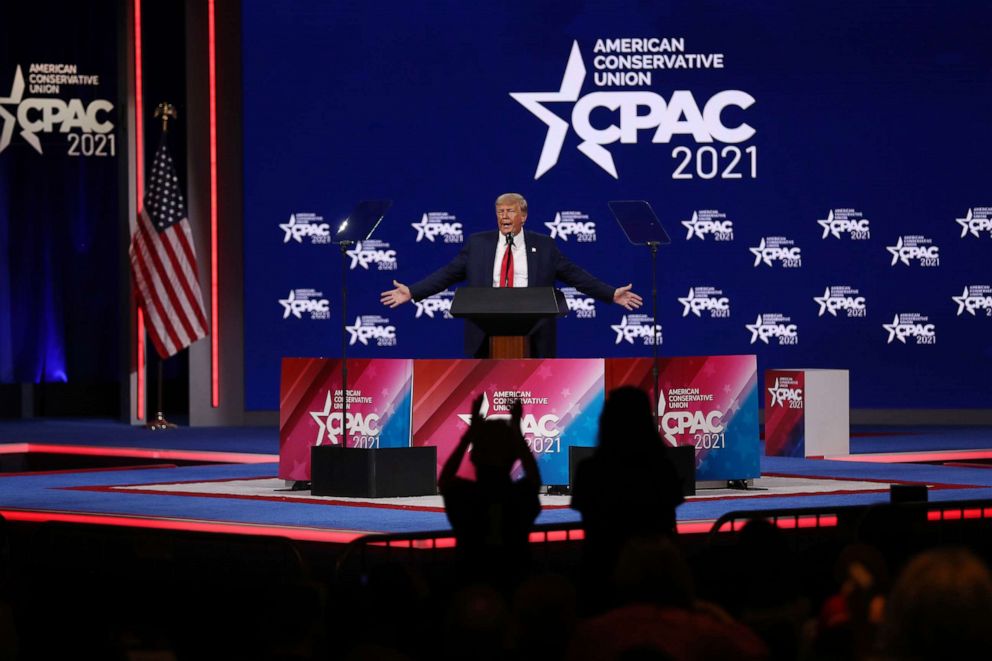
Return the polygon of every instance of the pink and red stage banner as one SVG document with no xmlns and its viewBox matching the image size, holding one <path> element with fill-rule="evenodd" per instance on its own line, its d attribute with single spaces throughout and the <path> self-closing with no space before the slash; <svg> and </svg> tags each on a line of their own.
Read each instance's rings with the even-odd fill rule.
<svg viewBox="0 0 992 661">
<path fill-rule="evenodd" d="M 349 359 L 349 447 L 397 447 L 435 445 L 438 449 L 438 471 L 468 427 L 473 399 L 483 394 L 483 417 L 507 419 L 511 403 L 518 398 L 524 402 L 523 433 L 540 466 L 543 484 L 568 484 L 569 446 L 595 446 L 605 392 L 622 385 L 634 385 L 653 393 L 650 357 L 629 359 L 433 360 Z M 756 356 L 735 356 L 659 358 L 661 395 L 659 409 L 662 436 L 671 444 L 695 446 L 697 481 L 746 479 L 759 477 Z M 289 358 L 283 360 L 280 413 L 280 477 L 289 480 L 310 480 L 310 446 L 341 443 L 341 360 Z M 472 478 L 473 469 L 466 459 L 459 473 Z"/>
<path fill-rule="evenodd" d="M 310 448 L 315 445 L 343 443 L 341 361 L 337 359 L 297 358 L 283 358 L 280 397 L 280 450 L 279 477 L 288 480 L 310 480 Z M 413 361 L 408 359 L 348 359 L 348 448 L 409 447 L 413 367 Z"/>
<path fill-rule="evenodd" d="M 439 470 L 468 427 L 473 400 L 481 393 L 484 397 L 481 415 L 487 418 L 509 418 L 509 406 L 518 398 L 524 403 L 523 433 L 536 458 L 544 484 L 568 484 L 568 448 L 572 445 L 594 445 L 604 396 L 603 363 L 602 359 L 561 359 L 493 360 L 459 359 L 455 360 L 417 360 L 414 365 L 413 446 L 437 445 Z M 466 457 L 460 470 L 461 475 L 472 478 L 473 470 Z"/>
<path fill-rule="evenodd" d="M 659 397 L 658 406 L 660 431 L 664 439 L 673 445 L 694 445 L 696 452 L 696 481 L 721 481 L 756 478 L 760 476 L 760 450 L 758 438 L 757 375 L 756 355 L 731 355 L 725 356 L 659 358 Z M 652 358 L 631 358 L 627 359 L 606 359 L 606 391 L 624 385 L 636 386 L 653 394 Z"/>
<path fill-rule="evenodd" d="M 771 456 L 783 456 L 804 457 L 806 448 L 805 429 L 805 373 L 801 370 L 765 370 L 765 454 Z"/>
</svg>

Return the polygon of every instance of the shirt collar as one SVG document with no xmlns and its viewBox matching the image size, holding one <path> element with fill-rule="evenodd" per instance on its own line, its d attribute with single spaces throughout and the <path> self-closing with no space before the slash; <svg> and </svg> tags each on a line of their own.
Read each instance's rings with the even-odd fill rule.
<svg viewBox="0 0 992 661">
<path fill-rule="evenodd" d="M 514 236 L 514 250 L 518 250 L 525 245 L 525 236 L 526 230 L 522 228 L 519 233 Z M 505 239 L 503 234 L 497 231 L 497 236 L 498 246 L 502 247 L 505 243 Z"/>
</svg>

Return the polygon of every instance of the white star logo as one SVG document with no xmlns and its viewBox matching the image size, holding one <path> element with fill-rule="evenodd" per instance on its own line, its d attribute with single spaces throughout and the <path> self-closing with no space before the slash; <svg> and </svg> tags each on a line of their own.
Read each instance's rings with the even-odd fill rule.
<svg viewBox="0 0 992 661">
<path fill-rule="evenodd" d="M 368 340 L 362 330 L 362 326 L 361 317 L 356 316 L 355 324 L 351 326 L 345 326 L 345 330 L 350 334 L 349 345 L 353 345 L 359 340 L 363 345 L 368 345 Z"/>
<path fill-rule="evenodd" d="M 901 259 L 907 266 L 909 263 L 908 257 L 899 255 L 903 246 L 903 238 L 900 236 L 895 246 L 888 247 L 887 245 L 886 250 L 892 254 L 892 261 L 890 266 L 894 265 Z"/>
<path fill-rule="evenodd" d="M 746 324 L 746 329 L 750 331 L 752 335 L 750 342 L 752 345 L 759 337 L 760 333 L 760 329 L 763 324 L 762 315 L 759 314 L 754 324 Z M 766 344 L 768 344 L 768 339 L 762 336 L 759 338 Z"/>
<path fill-rule="evenodd" d="M 419 243 L 425 236 L 429 241 L 434 242 L 434 236 L 425 232 L 429 223 L 427 213 L 423 213 L 420 223 L 411 223 L 411 227 L 417 230 L 418 234 L 416 240 Z"/>
<path fill-rule="evenodd" d="M 971 222 L 973 218 L 973 212 L 971 208 L 969 208 L 964 218 L 956 218 L 955 220 L 962 228 L 961 238 L 964 238 L 970 230 L 975 237 L 979 236 L 978 227 L 971 227 Z M 0 150 L 2 150 L 2 146 L 0 146 Z"/>
<path fill-rule="evenodd" d="M 288 243 L 291 239 L 295 239 L 298 243 L 302 243 L 302 238 L 294 235 L 293 229 L 296 225 L 296 221 L 295 214 L 291 214 L 288 222 L 286 223 L 279 224 L 279 227 L 285 231 L 284 243 Z"/>
<path fill-rule="evenodd" d="M 12 84 L 10 95 L 4 98 L 0 98 L 0 116 L 3 120 L 3 126 L 0 130 L 0 152 L 4 151 L 9 144 L 12 137 L 13 130 L 17 122 L 15 116 L 1 106 L 5 104 L 18 106 L 22 99 L 24 88 L 24 81 L 21 67 L 17 66 Z M 21 130 L 20 134 L 39 154 L 43 153 L 40 141 L 36 135 L 26 130 Z"/>
<path fill-rule="evenodd" d="M 969 291 L 967 286 L 965 286 L 961 296 L 952 296 L 952 300 L 959 305 L 956 315 L 961 315 L 966 308 L 969 297 Z M 975 316 L 975 312 L 973 308 L 967 307 L 968 311 L 973 316 Z"/>
<path fill-rule="evenodd" d="M 891 324 L 883 324 L 884 329 L 889 332 L 887 343 L 891 343 L 894 338 L 905 344 L 905 338 L 902 336 L 897 334 L 899 326 L 899 317 L 896 313 Z"/>
<path fill-rule="evenodd" d="M 698 317 L 702 316 L 698 310 L 691 310 L 693 301 L 695 297 L 694 294 L 694 288 L 690 288 L 689 292 L 687 297 L 679 297 L 677 300 L 684 305 L 683 317 L 686 317 L 691 311 Z"/>
<path fill-rule="evenodd" d="M 817 220 L 817 222 L 823 229 L 823 234 L 821 239 L 826 239 L 831 232 L 835 238 L 840 238 L 840 229 L 835 227 L 832 231 L 830 226 L 834 219 L 834 213 L 832 209 L 828 213 L 827 219 L 821 220 Z"/>
<path fill-rule="evenodd" d="M 322 411 L 313 411 L 309 412 L 315 422 L 318 426 L 318 433 L 315 445 L 320 446 L 323 442 L 325 434 L 326 433 L 328 441 L 336 446 L 339 442 L 337 437 L 330 432 L 329 427 L 329 417 L 333 414 L 332 409 L 332 397 L 329 389 L 326 396 L 324 408 Z"/>
<path fill-rule="evenodd" d="M 559 237 L 564 241 L 568 240 L 566 235 L 560 231 L 562 222 L 560 213 L 556 213 L 554 221 L 544 223 L 547 228 L 551 231 L 551 238 L 554 239 Z"/>
<path fill-rule="evenodd" d="M 828 302 L 830 298 L 830 292 L 829 287 L 826 287 L 822 297 L 814 297 L 814 301 L 820 305 L 818 316 L 822 316 L 825 311 L 829 311 L 832 315 L 836 317 L 836 311 L 832 308 L 828 310 Z"/>
<path fill-rule="evenodd" d="M 765 255 L 766 243 L 765 238 L 762 238 L 758 246 L 754 248 L 749 248 L 749 251 L 755 255 L 755 260 L 753 266 L 756 267 L 764 260 L 765 264 L 772 267 L 770 256 Z"/>
<path fill-rule="evenodd" d="M 479 414 L 483 420 L 511 420 L 511 414 L 489 414 L 490 406 L 487 393 L 484 392 Z M 469 414 L 457 414 L 458 418 L 467 425 L 471 425 L 472 416 L 470 412 Z"/>
<path fill-rule="evenodd" d="M 559 91 L 551 92 L 511 93 L 510 96 L 548 126 L 546 137 L 535 175 L 535 181 L 557 164 L 569 127 L 568 123 L 542 105 L 549 102 L 574 102 L 578 100 L 586 72 L 577 40 L 574 40 Z M 611 156 L 603 147 L 584 142 L 577 147 L 592 160 L 610 173 L 614 178 L 618 178 Z"/>
<path fill-rule="evenodd" d="M 687 228 L 686 240 L 692 239 L 694 234 L 705 241 L 705 236 L 701 233 L 697 231 L 696 227 L 698 220 L 698 213 L 694 211 L 690 220 L 686 221 L 681 221 L 681 224 Z"/>
<path fill-rule="evenodd" d="M 628 326 L 627 321 L 627 316 L 623 314 L 620 324 L 611 325 L 611 329 L 617 333 L 615 344 L 619 344 L 622 340 L 626 340 L 629 343 L 633 344 L 633 339 L 626 336 L 625 330 Z"/>
<path fill-rule="evenodd" d="M 365 260 L 362 259 L 362 242 L 357 242 L 352 250 L 346 251 L 347 256 L 351 257 L 352 261 L 349 268 L 354 269 L 356 265 L 361 265 L 364 269 L 368 270 L 368 265 Z"/>
<path fill-rule="evenodd" d="M 770 404 L 771 407 L 784 404 L 786 395 L 790 388 L 780 387 L 780 379 L 776 378 L 774 385 L 767 390 L 772 397 L 772 400 Z"/>
<path fill-rule="evenodd" d="M 288 297 L 285 299 L 279 299 L 279 303 L 284 307 L 284 312 L 283 319 L 288 318 L 291 314 L 297 318 L 302 318 L 302 315 L 300 311 L 294 308 L 294 303 L 296 300 L 295 290 L 290 290 Z"/>
</svg>

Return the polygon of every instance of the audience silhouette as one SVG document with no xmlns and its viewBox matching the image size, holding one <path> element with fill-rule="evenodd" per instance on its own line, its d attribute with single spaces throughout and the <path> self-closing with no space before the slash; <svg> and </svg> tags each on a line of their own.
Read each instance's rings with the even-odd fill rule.
<svg viewBox="0 0 992 661">
<path fill-rule="evenodd" d="M 503 420 L 483 419 L 480 414 L 483 399 L 481 395 L 473 402 L 471 425 L 443 466 L 438 482 L 448 518 L 455 535 L 463 570 L 467 577 L 499 581 L 524 575 L 529 565 L 529 531 L 541 508 L 538 493 L 541 483 L 538 466 L 521 432 L 522 406 L 518 399 L 512 406 L 509 424 Z M 471 449 L 470 459 L 475 471 L 476 481 L 460 478 L 457 474 L 469 445 Z M 512 478 L 512 471 L 518 460 L 522 468 L 522 477 L 515 482 Z"/>
<path fill-rule="evenodd" d="M 986 564 L 970 550 L 955 548 L 925 551 L 910 561 L 897 580 L 887 601 L 882 627 L 882 644 L 885 659 L 946 659 L 985 658 L 992 646 L 992 577 Z"/>
<path fill-rule="evenodd" d="M 583 601 L 587 610 L 599 610 L 610 605 L 609 577 L 624 544 L 634 537 L 675 534 L 675 508 L 684 500 L 674 465 L 655 425 L 648 396 L 640 389 L 626 386 L 611 391 L 606 399 L 600 421 L 597 447 L 593 455 L 579 463 L 573 480 L 572 507 L 581 513 L 585 532 Z"/>
<path fill-rule="evenodd" d="M 723 659 L 766 659 L 769 652 L 761 639 L 746 627 L 735 621 L 718 606 L 697 600 L 690 569 L 668 535 L 657 535 L 649 537 L 633 537 L 622 547 L 613 576 L 618 605 L 605 613 L 592 617 L 579 624 L 572 639 L 568 655 L 569 661 L 592 661 L 630 659 L 714 660 Z"/>
</svg>

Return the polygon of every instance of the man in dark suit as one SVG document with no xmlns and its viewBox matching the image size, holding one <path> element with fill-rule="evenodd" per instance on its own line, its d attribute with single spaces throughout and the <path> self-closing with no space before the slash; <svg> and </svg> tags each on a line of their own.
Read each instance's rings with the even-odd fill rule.
<svg viewBox="0 0 992 661">
<path fill-rule="evenodd" d="M 614 302 L 632 311 L 642 305 L 642 298 L 632 291 L 632 284 L 615 288 L 601 281 L 573 263 L 559 251 L 551 237 L 522 230 L 527 218 L 527 202 L 520 194 L 506 193 L 496 199 L 497 230 L 477 233 L 469 236 L 461 251 L 450 263 L 410 286 L 394 281 L 394 289 L 382 292 L 381 303 L 392 308 L 413 299 L 418 301 L 442 291 L 457 282 L 466 281 L 469 286 L 480 287 L 515 286 L 552 286 L 559 280 L 602 302 Z M 530 355 L 536 358 L 554 357 L 556 352 L 556 324 L 554 318 L 540 323 L 531 336 Z M 467 319 L 465 325 L 465 355 L 480 358 L 488 357 L 488 339 L 482 329 Z"/>
</svg>

